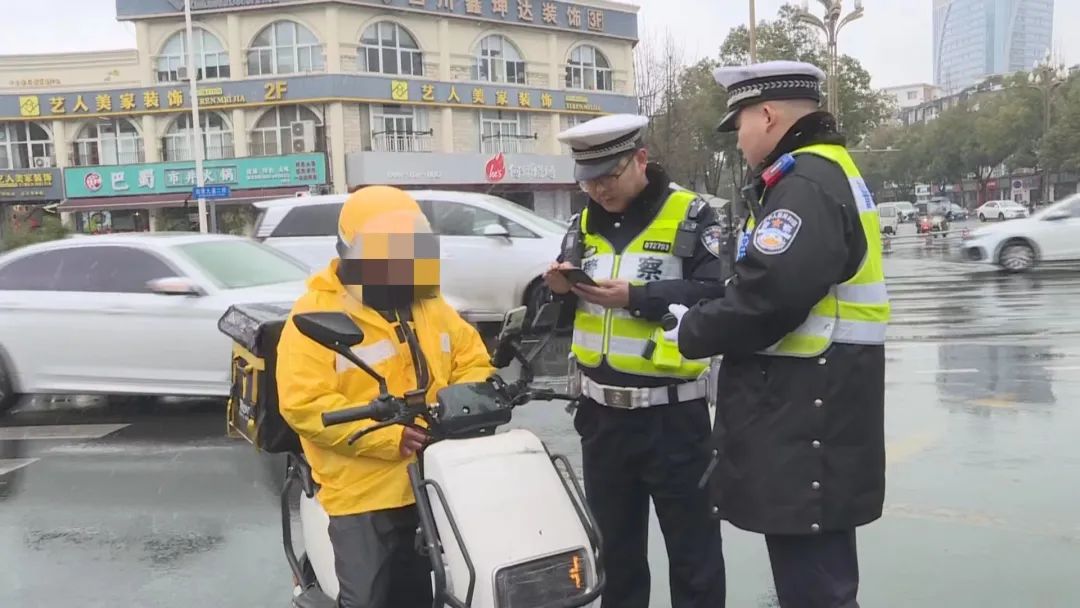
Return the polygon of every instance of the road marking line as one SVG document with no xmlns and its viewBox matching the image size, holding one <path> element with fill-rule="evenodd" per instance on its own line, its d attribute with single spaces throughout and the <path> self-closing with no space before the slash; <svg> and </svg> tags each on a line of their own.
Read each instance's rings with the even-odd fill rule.
<svg viewBox="0 0 1080 608">
<path fill-rule="evenodd" d="M 956 369 L 947 369 L 925 370 L 919 370 L 915 373 L 924 374 L 968 374 L 977 373 L 981 370 L 974 368 L 960 368 Z"/>
<path fill-rule="evenodd" d="M 129 424 L 85 424 L 83 425 L 61 425 L 39 426 L 6 427 L 0 428 L 0 441 L 55 440 L 74 440 L 99 439 L 129 426 Z"/>
<path fill-rule="evenodd" d="M 938 429 L 919 433 L 899 439 L 886 442 L 886 461 L 888 466 L 898 464 L 909 460 L 918 453 L 923 452 L 940 438 L 941 433 Z"/>
<path fill-rule="evenodd" d="M 1068 366 L 1039 366 L 1036 364 L 1031 364 L 1031 366 L 1051 371 L 1080 371 L 1080 365 Z"/>
<path fill-rule="evenodd" d="M 27 458 L 17 459 L 0 459 L 0 476 L 2 476 L 40 460 L 39 458 Z"/>
</svg>

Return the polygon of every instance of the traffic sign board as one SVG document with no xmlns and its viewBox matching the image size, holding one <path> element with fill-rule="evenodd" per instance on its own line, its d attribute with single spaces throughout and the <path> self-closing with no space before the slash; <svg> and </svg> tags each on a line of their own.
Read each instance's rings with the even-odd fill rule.
<svg viewBox="0 0 1080 608">
<path fill-rule="evenodd" d="M 197 187 L 193 188 L 192 194 L 192 198 L 214 199 L 227 198 L 231 195 L 230 186 L 205 186 L 201 188 Z"/>
</svg>

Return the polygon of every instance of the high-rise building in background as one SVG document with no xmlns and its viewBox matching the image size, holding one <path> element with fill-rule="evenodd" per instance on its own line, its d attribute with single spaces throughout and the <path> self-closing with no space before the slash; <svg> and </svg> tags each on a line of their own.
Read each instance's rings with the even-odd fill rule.
<svg viewBox="0 0 1080 608">
<path fill-rule="evenodd" d="M 1010 73 L 1022 70 L 1030 70 L 1035 63 L 1043 58 L 1051 48 L 1053 28 L 1054 0 L 933 0 L 933 38 L 934 83 L 949 93 L 977 83 L 988 75 Z"/>
</svg>

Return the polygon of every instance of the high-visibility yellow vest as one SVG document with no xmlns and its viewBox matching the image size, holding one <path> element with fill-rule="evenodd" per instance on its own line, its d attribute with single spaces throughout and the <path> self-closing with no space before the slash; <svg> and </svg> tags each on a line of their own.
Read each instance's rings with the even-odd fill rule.
<svg viewBox="0 0 1080 608">
<path fill-rule="evenodd" d="M 843 146 L 820 144 L 796 149 L 793 154 L 814 154 L 838 164 L 848 178 L 866 240 L 867 248 L 858 270 L 850 279 L 833 287 L 811 310 L 807 320 L 760 354 L 799 357 L 814 357 L 820 355 L 833 343 L 878 345 L 884 343 L 890 312 L 890 306 L 882 266 L 879 219 L 873 198 L 851 157 Z M 751 213 L 746 222 L 744 241 L 751 238 L 756 223 Z M 764 207 L 765 197 L 764 192 L 760 200 Z"/>
<path fill-rule="evenodd" d="M 696 379 L 708 368 L 708 360 L 693 360 L 682 358 L 674 342 L 663 339 L 660 324 L 635 317 L 625 308 L 609 309 L 580 300 L 575 316 L 572 351 L 579 365 L 595 369 L 605 360 L 610 367 L 620 372 L 641 376 Z M 633 285 L 641 285 L 653 281 L 683 279 L 683 258 L 674 255 L 676 238 L 681 221 L 686 220 L 691 206 L 698 197 L 694 192 L 678 190 L 671 193 L 654 220 L 619 254 L 603 236 L 588 232 L 587 209 L 580 216 L 583 249 L 581 268 L 593 278 L 626 279 Z M 658 350 L 667 354 L 663 358 L 655 356 Z"/>
</svg>

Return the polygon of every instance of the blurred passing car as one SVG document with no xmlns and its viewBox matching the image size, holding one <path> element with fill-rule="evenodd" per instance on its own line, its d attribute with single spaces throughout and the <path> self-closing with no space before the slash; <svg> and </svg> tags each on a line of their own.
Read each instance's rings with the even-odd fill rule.
<svg viewBox="0 0 1080 608">
<path fill-rule="evenodd" d="M 964 240 L 961 252 L 963 259 L 974 262 L 993 263 L 1010 272 L 1022 272 L 1030 269 L 1040 262 L 1069 261 L 1080 261 L 1080 193 L 1039 211 L 1034 216 L 1000 224 L 978 228 Z"/>
<path fill-rule="evenodd" d="M 0 256 L 0 411 L 14 405 L 15 394 L 49 393 L 220 396 L 228 395 L 231 341 L 217 330 L 217 321 L 231 304 L 266 302 L 291 304 L 303 291 L 308 269 L 297 260 L 247 238 L 181 233 L 72 237 L 24 247 Z"/>
<path fill-rule="evenodd" d="M 1028 217 L 1029 213 L 1027 208 L 1020 204 L 1010 200 L 996 200 L 992 201 L 988 201 L 976 209 L 975 213 L 979 220 L 983 222 L 994 219 L 1001 220 L 1018 219 Z"/>
<path fill-rule="evenodd" d="M 547 293 L 540 276 L 558 255 L 568 226 L 541 216 L 506 199 L 481 193 L 426 190 L 409 192 L 417 200 L 435 232 L 439 234 L 442 260 L 441 279 L 444 295 L 464 317 L 473 322 L 501 321 L 505 311 L 525 304 L 535 311 Z M 337 255 L 337 219 L 347 194 L 270 200 L 254 203 L 261 212 L 254 235 L 257 239 L 302 261 L 312 269 L 321 268 Z"/>
<path fill-rule="evenodd" d="M 878 204 L 878 209 L 889 207 L 896 208 L 899 222 L 901 223 L 914 220 L 917 214 L 915 207 L 911 202 L 907 201 L 892 201 Z"/>
<path fill-rule="evenodd" d="M 900 212 L 895 206 L 879 206 L 878 209 L 880 229 L 882 233 L 887 234 L 895 235 L 898 229 Z"/>
<path fill-rule="evenodd" d="M 963 221 L 969 219 L 969 211 L 965 208 L 952 202 L 949 207 L 949 211 L 945 214 L 949 221 Z"/>
</svg>

